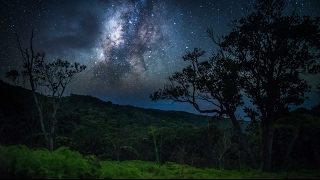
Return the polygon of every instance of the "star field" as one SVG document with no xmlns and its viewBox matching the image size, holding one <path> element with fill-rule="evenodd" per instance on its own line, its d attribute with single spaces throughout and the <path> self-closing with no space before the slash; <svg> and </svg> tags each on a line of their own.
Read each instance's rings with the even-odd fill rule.
<svg viewBox="0 0 320 180">
<path fill-rule="evenodd" d="M 167 110 L 182 110 L 197 113 L 191 105 L 166 102 L 152 103 L 148 96 L 166 83 L 166 78 L 176 71 L 181 69 L 186 65 L 181 58 L 186 52 L 196 47 L 207 51 L 206 58 L 216 49 L 213 42 L 205 33 L 206 28 L 212 27 L 217 36 L 229 33 L 228 23 L 234 19 L 238 19 L 250 11 L 247 7 L 252 7 L 252 1 L 228 0 L 113 0 L 92 0 L 88 1 L 76 0 L 45 0 L 23 1 L 4 0 L 0 2 L 1 15 L 0 24 L 0 34 L 1 40 L 0 47 L 1 67 L 0 78 L 5 81 L 4 74 L 11 69 L 20 69 L 21 63 L 14 33 L 18 32 L 25 48 L 27 47 L 31 33 L 31 29 L 35 29 L 34 45 L 36 52 L 45 52 L 47 60 L 51 61 L 59 58 L 73 62 L 78 62 L 87 66 L 87 70 L 77 75 L 77 80 L 67 87 L 65 95 L 71 93 L 95 96 L 106 101 L 111 101 L 116 104 L 122 104 L 150 108 L 155 108 Z M 300 0 L 296 1 L 288 0 L 287 13 L 295 7 L 297 12 L 301 15 L 320 16 L 320 0 Z M 313 78 L 310 83 L 315 84 L 317 80 Z"/>
</svg>

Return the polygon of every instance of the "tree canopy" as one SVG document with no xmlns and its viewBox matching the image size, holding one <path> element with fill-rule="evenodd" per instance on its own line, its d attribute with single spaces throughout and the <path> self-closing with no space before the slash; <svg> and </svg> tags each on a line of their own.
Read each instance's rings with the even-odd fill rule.
<svg viewBox="0 0 320 180">
<path fill-rule="evenodd" d="M 260 119 L 262 124 L 262 147 L 261 165 L 264 170 L 268 171 L 271 169 L 273 136 L 273 127 L 276 120 L 276 115 L 288 109 L 290 105 L 301 105 L 306 99 L 306 93 L 310 92 L 311 88 L 306 79 L 302 78 L 303 74 L 312 75 L 320 72 L 320 67 L 318 63 L 320 55 L 320 40 L 319 17 L 312 18 L 308 16 L 299 16 L 294 10 L 290 16 L 284 15 L 285 4 L 283 0 L 257 0 L 255 4 L 252 12 L 238 20 L 232 21 L 230 25 L 231 31 L 226 36 L 216 37 L 212 29 L 208 28 L 206 32 L 208 35 L 219 48 L 217 52 L 210 59 L 199 63 L 198 59 L 204 52 L 197 49 L 193 52 L 188 52 L 182 59 L 191 61 L 191 65 L 169 77 L 170 84 L 161 89 L 150 96 L 152 100 L 169 99 L 174 101 L 191 103 L 199 112 L 215 112 L 221 114 L 233 115 L 236 108 L 243 104 L 242 99 L 243 94 L 250 99 L 251 105 L 258 111 L 250 115 L 260 115 Z M 199 99 L 212 103 L 212 109 L 203 111 L 195 101 Z M 246 112 L 251 112 L 246 108 Z"/>
</svg>

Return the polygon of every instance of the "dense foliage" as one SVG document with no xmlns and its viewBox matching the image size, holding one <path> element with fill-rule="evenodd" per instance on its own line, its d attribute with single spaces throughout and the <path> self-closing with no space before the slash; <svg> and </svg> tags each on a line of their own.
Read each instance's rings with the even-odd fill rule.
<svg viewBox="0 0 320 180">
<path fill-rule="evenodd" d="M 105 102 L 93 97 L 72 94 L 63 98 L 63 105 L 59 110 L 54 149 L 57 150 L 61 147 L 69 147 L 70 150 L 79 152 L 83 156 L 94 156 L 101 161 L 109 162 L 133 160 L 141 160 L 136 162 L 154 162 L 156 167 L 166 166 L 167 162 L 174 162 L 182 165 L 203 168 L 231 169 L 240 171 L 248 171 L 251 165 L 245 153 L 241 151 L 237 143 L 237 136 L 232 130 L 232 125 L 228 119 L 203 116 L 182 112 L 164 111 L 117 105 L 110 102 Z M 310 109 L 299 109 L 279 115 L 275 129 L 274 154 L 274 169 L 282 171 L 290 171 L 302 169 L 319 169 L 319 142 L 317 138 L 320 132 L 319 105 Z M 32 149 L 42 149 L 45 145 L 37 120 L 32 100 L 28 95 L 29 91 L 20 87 L 14 86 L 1 82 L 2 96 L 0 116 L 0 142 L 2 146 L 7 146 L 19 144 L 23 144 Z M 261 138 L 260 122 L 255 126 L 247 121 L 239 121 L 249 141 L 249 145 L 255 156 L 259 158 Z M 2 157 L 10 157 L 3 154 Z M 120 166 L 125 164 L 116 164 Z"/>
<path fill-rule="evenodd" d="M 196 48 L 191 52 L 186 52 L 182 59 L 188 63 L 182 70 L 178 70 L 168 77 L 168 81 L 162 88 L 150 95 L 151 100 L 156 101 L 165 99 L 193 105 L 195 109 L 202 113 L 210 112 L 229 116 L 238 137 L 239 146 L 246 152 L 251 161 L 252 166 L 256 168 L 257 161 L 248 145 L 238 124 L 235 115 L 236 110 L 242 108 L 244 95 L 250 101 L 246 104 L 253 108 L 259 117 L 261 130 L 261 147 L 260 166 L 266 171 L 270 171 L 274 163 L 273 159 L 274 129 L 276 125 L 277 115 L 290 109 L 290 106 L 297 106 L 303 104 L 306 99 L 307 93 L 311 91 L 312 87 L 303 75 L 315 75 L 320 73 L 320 66 L 318 62 L 320 57 L 320 17 L 301 16 L 293 9 L 288 9 L 284 0 L 258 0 L 253 3 L 252 11 L 248 7 L 242 18 L 231 21 L 229 25 L 231 29 L 225 35 L 217 37 L 213 29 L 207 28 L 207 34 L 218 48 L 208 59 L 204 59 L 205 51 Z M 205 101 L 206 106 L 200 106 Z M 291 11 L 289 15 L 285 11 Z"/>
<path fill-rule="evenodd" d="M 191 166 L 178 164 L 171 162 L 167 162 L 160 166 L 153 162 L 137 160 L 127 161 L 102 161 L 92 155 L 86 156 L 82 156 L 81 154 L 66 147 L 61 147 L 52 152 L 45 149 L 32 150 L 26 147 L 27 146 L 0 146 L 0 178 L 5 179 L 11 178 L 44 179 L 186 179 L 205 179 L 224 178 L 231 179 L 235 178 L 252 179 L 295 179 L 318 178 L 320 174 L 314 171 L 304 170 L 276 173 L 265 173 L 258 170 L 241 171 L 231 170 L 218 170 L 210 168 L 196 168 Z"/>
</svg>

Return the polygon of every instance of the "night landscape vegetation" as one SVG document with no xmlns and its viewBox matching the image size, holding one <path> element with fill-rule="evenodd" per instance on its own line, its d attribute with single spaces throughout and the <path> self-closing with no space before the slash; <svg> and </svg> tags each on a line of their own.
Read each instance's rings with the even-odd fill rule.
<svg viewBox="0 0 320 180">
<path fill-rule="evenodd" d="M 97 178 L 104 179 L 131 178 L 182 178 L 205 179 L 220 178 L 309 179 L 320 177 L 320 83 L 320 17 L 308 15 L 307 11 L 299 11 L 298 1 L 267 0 L 250 1 L 239 17 L 229 21 L 228 31 L 221 35 L 213 24 L 202 24 L 202 31 L 193 30 L 192 35 L 201 33 L 212 43 L 195 43 L 192 49 L 186 40 L 184 52 L 176 54 L 178 44 L 173 40 L 189 39 L 189 35 L 174 34 L 175 30 L 167 26 L 169 22 L 175 25 L 183 11 L 173 11 L 166 15 L 161 9 L 172 8 L 181 2 L 177 0 L 173 4 L 154 1 L 139 0 L 135 1 L 94 1 L 93 6 L 99 4 L 108 7 L 107 23 L 95 24 L 97 18 L 87 14 L 90 18 L 80 21 L 84 34 L 88 39 L 96 37 L 95 33 L 99 28 L 107 33 L 102 33 L 96 47 L 92 39 L 85 45 L 76 34 L 68 35 L 67 27 L 55 40 L 40 34 L 35 24 L 21 33 L 15 26 L 26 26 L 13 21 L 20 15 L 9 12 L 18 4 L 3 2 L 10 17 L 0 22 L 11 24 L 6 33 L 10 34 L 6 42 L 15 44 L 15 48 L 2 49 L 3 60 L 2 65 L 0 115 L 0 178 Z M 164 110 L 153 105 L 139 105 L 138 99 L 143 96 L 153 103 L 170 102 L 167 107 L 176 106 L 171 110 Z M 94 63 L 85 55 L 74 61 L 66 60 L 84 52 L 85 47 L 90 49 Z M 52 48 L 59 45 L 72 47 L 71 55 L 61 47 Z M 44 14 L 48 13 L 44 2 L 38 1 Z M 200 9 L 204 6 L 188 0 L 187 6 L 197 5 Z M 130 96 L 128 105 L 118 103 Z M 218 5 L 207 1 L 202 1 L 214 7 Z M 170 60 L 172 67 L 164 62 L 166 58 Z M 11 50 L 13 61 L 7 60 Z M 307 107 L 305 103 L 312 101 L 313 105 Z M 66 13 L 67 19 L 74 16 Z M 88 28 L 94 25 L 97 29 Z"/>
</svg>

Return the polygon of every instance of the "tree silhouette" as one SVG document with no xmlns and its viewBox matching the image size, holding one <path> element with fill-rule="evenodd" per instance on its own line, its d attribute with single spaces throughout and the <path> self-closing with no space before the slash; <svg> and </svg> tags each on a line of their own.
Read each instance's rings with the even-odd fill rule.
<svg viewBox="0 0 320 180">
<path fill-rule="evenodd" d="M 248 146 L 243 134 L 241 127 L 235 115 L 236 107 L 243 105 L 242 97 L 240 90 L 240 86 L 238 86 L 240 79 L 237 72 L 239 71 L 240 66 L 234 61 L 224 56 L 220 53 L 216 54 L 208 60 L 201 61 L 198 59 L 206 53 L 200 49 L 195 48 L 193 52 L 188 52 L 182 57 L 184 61 L 190 62 L 190 65 L 185 68 L 180 72 L 176 72 L 171 76 L 169 78 L 170 83 L 164 86 L 164 89 L 160 89 L 152 94 L 150 94 L 150 98 L 154 101 L 167 99 L 177 102 L 189 103 L 193 105 L 195 109 L 202 113 L 214 113 L 220 116 L 227 114 L 231 120 L 235 131 L 238 136 L 239 145 L 248 155 L 252 162 L 254 167 L 256 167 L 256 162 L 249 147 Z M 204 102 L 209 103 L 211 106 L 207 109 L 201 106 Z"/>
<path fill-rule="evenodd" d="M 261 168 L 266 171 L 271 171 L 272 157 L 273 129 L 277 114 L 288 110 L 290 105 L 299 105 L 303 103 L 306 98 L 305 93 L 310 91 L 311 87 L 306 80 L 301 77 L 302 74 L 316 74 L 320 72 L 320 66 L 316 63 L 320 56 L 320 32 L 319 27 L 320 17 L 312 18 L 308 16 L 301 17 L 294 12 L 289 16 L 282 15 L 285 5 L 284 0 L 257 0 L 254 6 L 253 12 L 238 20 L 232 21 L 230 25 L 231 31 L 228 35 L 216 38 L 211 28 L 207 30 L 208 35 L 220 48 L 218 54 L 214 55 L 211 62 L 207 61 L 199 62 L 197 59 L 205 53 L 196 49 L 193 53 L 189 52 L 182 58 L 191 62 L 191 65 L 181 71 L 183 72 L 177 72 L 169 78 L 171 84 L 165 85 L 163 90 L 161 89 L 150 96 L 152 100 L 156 101 L 160 99 L 169 99 L 178 102 L 187 102 L 191 104 L 201 113 L 209 113 L 228 114 L 234 125 L 235 129 L 237 133 L 237 124 L 234 115 L 235 108 L 243 104 L 241 91 L 247 96 L 261 117 L 262 138 L 261 149 Z M 198 106 L 200 101 L 211 103 L 213 109 L 204 110 Z"/>
<path fill-rule="evenodd" d="M 30 41 L 30 47 L 23 50 L 21 44 L 20 39 L 18 34 L 16 32 L 16 36 L 18 44 L 18 48 L 21 54 L 21 58 L 23 63 L 23 69 L 21 74 L 28 78 L 29 83 L 37 109 L 39 113 L 39 119 L 42 131 L 44 135 L 47 149 L 51 151 L 53 150 L 53 138 L 57 121 L 56 117 L 57 111 L 60 105 L 61 99 L 65 90 L 66 86 L 70 83 L 75 80 L 74 75 L 84 70 L 85 70 L 86 66 L 76 63 L 72 64 L 67 61 L 63 61 L 59 59 L 54 62 L 50 63 L 45 63 L 45 53 L 39 53 L 35 54 L 33 47 L 33 40 L 34 34 L 32 29 Z M 17 70 L 12 70 L 6 73 L 6 77 L 15 82 L 20 74 Z M 51 105 L 49 109 L 45 99 L 50 96 Z M 47 96 L 40 96 L 43 89 L 48 90 Z"/>
<path fill-rule="evenodd" d="M 17 85 L 18 82 L 17 82 L 20 76 L 20 73 L 16 70 L 11 70 L 7 72 L 5 76 L 7 78 L 15 84 L 13 85 Z"/>
<path fill-rule="evenodd" d="M 308 16 L 301 17 L 294 12 L 289 16 L 282 15 L 286 4 L 281 0 L 259 0 L 255 3 L 253 12 L 237 21 L 231 23 L 232 30 L 228 35 L 221 38 L 221 42 L 216 42 L 232 59 L 240 64 L 241 68 L 239 72 L 243 83 L 241 85 L 243 90 L 260 112 L 261 116 L 263 142 L 262 143 L 262 168 L 267 171 L 271 170 L 272 158 L 273 128 L 276 120 L 276 114 L 286 109 L 291 105 L 298 105 L 303 103 L 306 98 L 305 93 L 310 91 L 311 88 L 307 81 L 301 77 L 301 74 L 315 74 L 319 73 L 319 65 L 315 62 L 320 56 L 319 50 L 320 46 L 320 35 L 319 24 L 320 18 L 311 18 Z M 211 39 L 215 39 L 211 30 Z"/>
</svg>

